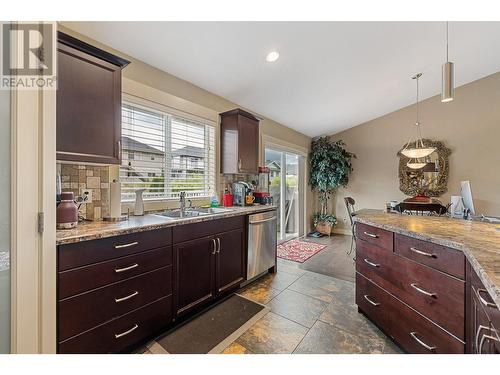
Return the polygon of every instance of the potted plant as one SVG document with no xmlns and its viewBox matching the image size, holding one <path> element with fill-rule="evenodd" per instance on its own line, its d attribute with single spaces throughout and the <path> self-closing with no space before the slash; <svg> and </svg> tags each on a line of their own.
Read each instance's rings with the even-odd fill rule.
<svg viewBox="0 0 500 375">
<path fill-rule="evenodd" d="M 318 192 L 321 210 L 313 216 L 313 223 L 316 229 L 320 233 L 330 235 L 337 222 L 336 216 L 328 212 L 328 202 L 332 194 L 339 186 L 346 187 L 349 179 L 349 175 L 352 171 L 351 159 L 357 157 L 353 154 L 344 149 L 345 143 L 341 140 L 333 142 L 327 137 L 321 137 L 312 141 L 310 156 L 309 154 L 310 170 L 309 183 L 312 189 Z"/>
</svg>

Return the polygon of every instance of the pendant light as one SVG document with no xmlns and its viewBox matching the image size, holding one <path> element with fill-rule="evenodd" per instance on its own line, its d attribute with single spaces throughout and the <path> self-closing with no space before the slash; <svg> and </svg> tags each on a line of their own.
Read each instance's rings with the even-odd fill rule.
<svg viewBox="0 0 500 375">
<path fill-rule="evenodd" d="M 419 121 L 419 79 L 422 75 L 422 73 L 419 73 L 412 77 L 412 79 L 416 80 L 416 120 L 415 124 L 416 130 L 416 137 L 413 143 L 410 139 L 401 152 L 406 157 L 411 158 L 407 164 L 408 168 L 417 169 L 423 168 L 427 164 L 424 159 L 423 161 L 418 160 L 427 157 L 437 149 L 433 147 L 426 147 L 424 144 L 421 133 L 421 125 Z"/>
<path fill-rule="evenodd" d="M 442 69 L 442 85 L 441 102 L 449 102 L 454 100 L 454 63 L 449 61 L 448 48 L 448 22 L 446 22 L 446 63 L 443 64 Z"/>
</svg>

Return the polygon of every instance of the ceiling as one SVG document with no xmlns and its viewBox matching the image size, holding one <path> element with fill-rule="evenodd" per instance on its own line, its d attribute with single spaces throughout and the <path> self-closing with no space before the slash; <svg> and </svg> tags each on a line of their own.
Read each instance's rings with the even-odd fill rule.
<svg viewBox="0 0 500 375">
<path fill-rule="evenodd" d="M 445 58 L 445 22 L 62 22 L 68 27 L 125 53 L 309 136 L 335 133 L 415 103 L 415 83 L 409 78 L 419 71 L 424 73 L 420 83 L 422 99 L 439 94 L 441 82 L 440 70 Z M 500 71 L 500 22 L 451 22 L 450 27 L 450 61 L 455 62 L 456 87 Z M 272 50 L 280 51 L 280 59 L 274 63 L 266 63 L 265 56 Z"/>
</svg>

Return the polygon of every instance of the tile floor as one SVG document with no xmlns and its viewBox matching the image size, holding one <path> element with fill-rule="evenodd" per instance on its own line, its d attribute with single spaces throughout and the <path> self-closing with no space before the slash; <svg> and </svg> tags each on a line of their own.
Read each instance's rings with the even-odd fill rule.
<svg viewBox="0 0 500 375">
<path fill-rule="evenodd" d="M 269 307 L 270 311 L 224 350 L 224 354 L 307 353 L 365 353 L 394 354 L 401 353 L 400 349 L 375 326 L 359 313 L 355 304 L 354 271 L 354 263 L 351 255 L 346 255 L 346 251 L 350 246 L 350 236 L 334 236 L 330 238 L 314 239 L 314 241 L 327 244 L 327 248 L 302 264 L 278 259 L 278 274 L 269 274 L 242 289 L 239 294 Z M 139 351 L 145 353 L 161 353 L 154 342 Z"/>
</svg>

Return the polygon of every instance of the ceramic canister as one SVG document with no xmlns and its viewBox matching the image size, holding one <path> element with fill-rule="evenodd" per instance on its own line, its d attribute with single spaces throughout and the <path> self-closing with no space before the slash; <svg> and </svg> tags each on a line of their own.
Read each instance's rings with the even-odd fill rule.
<svg viewBox="0 0 500 375">
<path fill-rule="evenodd" d="M 74 196 L 73 192 L 62 192 L 61 195 L 61 203 L 57 206 L 56 215 L 57 229 L 68 229 L 76 227 L 78 223 L 78 208 L 74 201 Z"/>
</svg>

